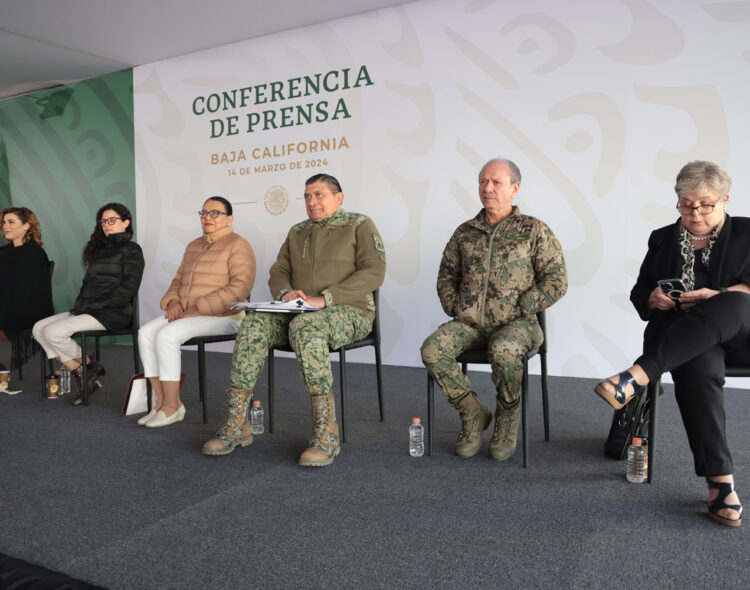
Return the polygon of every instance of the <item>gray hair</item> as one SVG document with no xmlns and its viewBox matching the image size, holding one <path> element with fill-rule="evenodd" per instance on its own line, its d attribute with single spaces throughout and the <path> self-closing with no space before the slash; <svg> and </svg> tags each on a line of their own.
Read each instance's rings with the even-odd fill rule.
<svg viewBox="0 0 750 590">
<path fill-rule="evenodd" d="M 718 165 L 712 162 L 697 160 L 688 163 L 681 169 L 677 176 L 674 188 L 678 198 L 683 195 L 695 192 L 703 188 L 712 190 L 721 198 L 728 195 L 731 187 L 732 181 L 728 174 Z"/>
<path fill-rule="evenodd" d="M 520 184 L 521 180 L 521 174 L 520 170 L 516 164 L 512 161 L 508 159 L 500 158 L 495 158 L 486 162 L 483 166 L 479 173 L 479 177 L 481 177 L 482 173 L 487 166 L 491 164 L 507 164 L 510 170 L 510 178 L 511 184 L 518 183 Z"/>
</svg>

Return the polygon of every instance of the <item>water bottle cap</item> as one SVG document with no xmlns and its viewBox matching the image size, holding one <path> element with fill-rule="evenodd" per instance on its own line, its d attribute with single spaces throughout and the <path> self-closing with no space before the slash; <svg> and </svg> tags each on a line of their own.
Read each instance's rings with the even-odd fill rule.
<svg viewBox="0 0 750 590">
<path fill-rule="evenodd" d="M 260 406 L 261 403 L 260 400 L 254 400 L 253 402 L 253 406 Z"/>
<path fill-rule="evenodd" d="M 641 445 L 642 443 L 642 438 L 638 437 L 634 437 L 632 440 L 632 444 L 637 445 Z"/>
<path fill-rule="evenodd" d="M 421 423 L 421 419 L 419 417 L 416 417 L 412 418 L 412 423 L 415 424 L 419 424 Z"/>
</svg>

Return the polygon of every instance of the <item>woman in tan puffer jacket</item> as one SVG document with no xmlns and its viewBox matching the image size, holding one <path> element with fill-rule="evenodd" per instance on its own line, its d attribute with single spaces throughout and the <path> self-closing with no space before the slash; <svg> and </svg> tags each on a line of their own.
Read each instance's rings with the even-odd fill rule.
<svg viewBox="0 0 750 590">
<path fill-rule="evenodd" d="M 150 381 L 156 396 L 156 402 L 150 413 L 138 420 L 138 424 L 152 428 L 164 426 L 183 420 L 186 410 L 179 397 L 180 373 L 180 346 L 192 337 L 236 333 L 244 315 L 231 308 L 231 303 L 244 300 L 249 297 L 255 278 L 255 255 L 249 243 L 232 230 L 232 206 L 225 198 L 215 196 L 208 199 L 199 213 L 204 235 L 188 244 L 180 266 L 160 305 L 166 314 L 142 326 L 139 331 L 139 347 L 145 375 Z"/>
</svg>

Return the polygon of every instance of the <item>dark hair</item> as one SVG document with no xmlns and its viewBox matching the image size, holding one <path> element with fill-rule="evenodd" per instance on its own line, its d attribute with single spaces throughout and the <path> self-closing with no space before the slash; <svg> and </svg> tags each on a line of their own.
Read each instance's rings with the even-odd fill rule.
<svg viewBox="0 0 750 590">
<path fill-rule="evenodd" d="M 321 173 L 312 176 L 305 181 L 305 186 L 318 182 L 324 182 L 333 193 L 343 192 L 340 185 L 338 180 L 334 177 L 328 174 Z"/>
<path fill-rule="evenodd" d="M 125 229 L 126 233 L 133 235 L 133 223 L 132 216 L 127 207 L 119 203 L 108 203 L 100 208 L 97 212 L 96 217 L 96 224 L 95 228 L 83 250 L 82 261 L 84 267 L 87 267 L 96 257 L 101 250 L 107 243 L 107 238 L 102 229 L 100 220 L 105 210 L 114 210 L 123 221 L 127 220 L 131 221 Z"/>
<path fill-rule="evenodd" d="M 40 246 L 42 246 L 41 230 L 39 221 L 35 214 L 29 209 L 25 207 L 9 207 L 0 211 L 0 223 L 1 225 L 6 214 L 12 214 L 16 215 L 23 225 L 24 224 L 28 223 L 30 227 L 26 232 L 23 239 L 24 244 L 32 240 Z"/>
<path fill-rule="evenodd" d="M 226 198 L 219 196 L 212 196 L 205 199 L 204 203 L 210 200 L 221 202 L 224 206 L 227 214 L 229 216 L 233 215 L 233 209 L 231 204 Z"/>
</svg>

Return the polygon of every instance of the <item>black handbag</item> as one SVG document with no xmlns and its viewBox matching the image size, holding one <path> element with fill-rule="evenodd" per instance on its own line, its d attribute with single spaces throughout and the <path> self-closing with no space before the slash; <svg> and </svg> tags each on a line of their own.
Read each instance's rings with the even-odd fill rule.
<svg viewBox="0 0 750 590">
<path fill-rule="evenodd" d="M 604 446 L 604 451 L 606 455 L 614 459 L 621 460 L 625 458 L 633 437 L 643 437 L 643 444 L 647 445 L 648 427 L 650 412 L 650 403 L 648 395 L 648 387 L 621 409 L 615 411 L 607 439 Z M 660 384 L 659 394 L 661 395 L 663 391 Z"/>
</svg>

